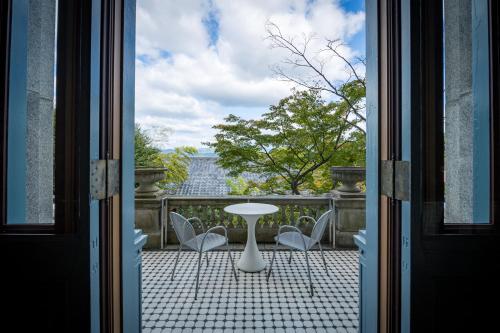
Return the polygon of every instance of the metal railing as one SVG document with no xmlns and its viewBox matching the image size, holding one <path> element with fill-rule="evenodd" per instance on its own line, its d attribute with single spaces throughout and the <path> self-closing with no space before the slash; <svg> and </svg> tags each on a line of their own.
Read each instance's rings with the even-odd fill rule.
<svg viewBox="0 0 500 333">
<path fill-rule="evenodd" d="M 161 240 L 162 248 L 167 244 L 178 243 L 171 226 L 168 213 L 174 211 L 188 218 L 195 216 L 200 218 L 207 228 L 222 224 L 227 228 L 231 242 L 243 242 L 246 238 L 246 223 L 241 217 L 224 212 L 224 207 L 232 204 L 250 202 L 272 204 L 280 208 L 277 213 L 263 216 L 257 223 L 257 242 L 272 242 L 280 225 L 285 224 L 295 224 L 296 219 L 300 216 L 310 216 L 316 219 L 323 213 L 332 207 L 332 198 L 328 197 L 290 196 L 275 195 L 271 196 L 214 196 L 208 197 L 182 196 L 167 196 L 162 199 L 160 219 L 161 223 Z M 324 240 L 333 241 L 335 229 L 330 222 L 329 232 L 325 234 Z M 312 222 L 304 220 L 299 227 L 308 233 L 312 230 Z"/>
</svg>

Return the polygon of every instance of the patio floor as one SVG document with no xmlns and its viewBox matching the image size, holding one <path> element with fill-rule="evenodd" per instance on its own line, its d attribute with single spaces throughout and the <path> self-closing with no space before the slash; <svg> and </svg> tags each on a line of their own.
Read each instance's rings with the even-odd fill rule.
<svg viewBox="0 0 500 333">
<path fill-rule="evenodd" d="M 319 251 L 310 251 L 311 271 L 315 295 L 310 297 L 307 287 L 307 272 L 303 254 L 296 252 L 290 265 L 288 262 L 288 252 L 278 251 L 270 281 L 266 283 L 265 270 L 258 273 L 246 273 L 238 271 L 239 282 L 235 283 L 228 261 L 227 252 L 223 251 L 210 252 L 210 264 L 202 266 L 198 299 L 194 300 L 194 291 L 196 276 L 197 254 L 194 252 L 182 251 L 174 281 L 170 281 L 170 275 L 176 255 L 176 251 L 143 251 L 142 312 L 143 332 L 357 332 L 358 322 L 358 255 L 356 251 L 329 251 L 325 253 L 329 274 L 325 272 Z M 265 260 L 270 261 L 272 251 L 262 251 Z M 236 263 L 241 254 L 240 250 L 231 252 Z"/>
</svg>

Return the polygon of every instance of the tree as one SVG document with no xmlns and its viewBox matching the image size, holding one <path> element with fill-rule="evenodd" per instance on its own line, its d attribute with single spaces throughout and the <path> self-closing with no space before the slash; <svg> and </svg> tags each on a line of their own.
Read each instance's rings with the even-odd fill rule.
<svg viewBox="0 0 500 333">
<path fill-rule="evenodd" d="M 225 119 L 225 123 L 213 127 L 219 131 L 215 136 L 215 142 L 206 143 L 209 147 L 213 148 L 219 157 L 218 162 L 220 166 L 228 170 L 231 176 L 236 176 L 246 171 L 260 174 L 270 179 L 277 177 L 283 180 L 294 194 L 300 194 L 300 187 L 311 180 L 313 173 L 333 160 L 337 154 L 342 154 L 344 147 L 354 144 L 359 136 L 359 129 L 344 120 L 349 114 L 342 102 L 325 103 L 316 89 L 308 91 L 296 91 L 290 96 L 283 99 L 275 106 L 271 106 L 269 112 L 263 114 L 261 119 L 253 120 L 246 120 L 234 115 L 230 115 Z"/>
<path fill-rule="evenodd" d="M 135 126 L 135 167 L 163 167 L 160 159 L 161 150 L 152 144 L 152 140 L 140 126 L 137 123 Z"/>
<path fill-rule="evenodd" d="M 162 166 L 168 170 L 166 173 L 166 178 L 162 182 L 163 187 L 169 190 L 173 190 L 186 181 L 189 175 L 189 167 L 192 156 L 197 153 L 197 149 L 193 147 L 185 146 L 180 147 L 176 147 L 173 152 L 164 153 L 160 154 L 160 158 L 162 162 Z"/>
<path fill-rule="evenodd" d="M 163 188 L 172 190 L 188 179 L 188 169 L 192 155 L 196 154 L 197 152 L 196 148 L 187 146 L 181 147 L 177 147 L 171 152 L 165 153 L 153 144 L 153 140 L 137 123 L 135 126 L 135 163 L 136 167 L 164 168 L 168 169 L 165 173 L 166 177 L 160 184 Z"/>
<path fill-rule="evenodd" d="M 366 82 L 364 71 L 366 64 L 364 58 L 356 57 L 350 60 L 345 54 L 345 45 L 341 39 L 325 39 L 325 44 L 323 48 L 316 50 L 311 50 L 311 42 L 319 39 L 314 35 L 303 35 L 301 39 L 285 35 L 275 23 L 269 21 L 266 25 L 267 38 L 270 42 L 271 47 L 285 50 L 289 56 L 280 63 L 271 68 L 278 79 L 294 83 L 310 90 L 322 91 L 335 96 L 347 111 L 349 115 L 344 119 L 365 135 L 364 124 L 366 120 L 365 98 L 366 94 Z M 347 76 L 345 81 L 333 81 L 327 75 L 326 66 L 334 59 L 340 60 L 344 65 L 344 70 Z"/>
</svg>

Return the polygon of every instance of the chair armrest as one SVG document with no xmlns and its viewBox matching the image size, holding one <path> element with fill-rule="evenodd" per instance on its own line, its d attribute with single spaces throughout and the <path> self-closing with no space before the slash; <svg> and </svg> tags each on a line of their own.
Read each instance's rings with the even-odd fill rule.
<svg viewBox="0 0 500 333">
<path fill-rule="evenodd" d="M 291 229 L 299 233 L 302 239 L 304 247 L 304 249 L 308 249 L 307 248 L 304 236 L 302 232 L 298 227 L 291 225 L 282 225 L 284 226 L 280 226 L 278 230 L 277 240 L 279 243 L 279 237 L 283 229 Z"/>
<path fill-rule="evenodd" d="M 191 223 L 192 223 L 192 221 L 198 222 L 201 226 L 202 231 L 204 234 L 205 230 L 205 227 L 203 223 L 200 218 L 196 217 L 192 217 L 186 220 Z"/>
<path fill-rule="evenodd" d="M 214 233 L 215 230 L 221 229 L 224 231 L 224 235 L 226 239 L 226 241 L 228 241 L 227 234 L 227 230 L 225 226 L 220 225 L 211 228 L 206 231 L 202 239 L 201 246 L 200 248 L 203 253 L 203 247 L 205 240 L 209 233 Z"/>
<path fill-rule="evenodd" d="M 312 221 L 314 223 L 316 223 L 316 221 L 313 217 L 307 216 L 301 216 L 299 217 L 298 217 L 296 221 L 295 226 L 298 226 L 299 225 L 301 220 L 304 219 L 308 219 Z"/>
</svg>

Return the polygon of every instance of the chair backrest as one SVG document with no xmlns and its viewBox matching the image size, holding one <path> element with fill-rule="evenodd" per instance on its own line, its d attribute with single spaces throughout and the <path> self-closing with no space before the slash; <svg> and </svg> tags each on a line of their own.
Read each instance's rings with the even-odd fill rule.
<svg viewBox="0 0 500 333">
<path fill-rule="evenodd" d="M 180 244 L 182 244 L 196 237 L 195 231 L 193 227 L 186 218 L 179 214 L 174 212 L 170 212 L 170 216 L 171 222 Z"/>
<path fill-rule="evenodd" d="M 316 241 L 319 242 L 323 236 L 324 231 L 325 231 L 328 224 L 330 221 L 332 213 L 333 215 L 333 210 L 331 209 L 322 214 L 313 227 L 311 234 L 311 239 L 316 242 Z"/>
</svg>

